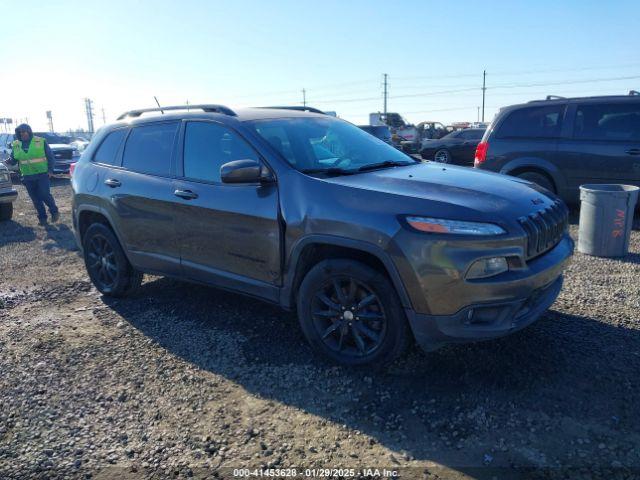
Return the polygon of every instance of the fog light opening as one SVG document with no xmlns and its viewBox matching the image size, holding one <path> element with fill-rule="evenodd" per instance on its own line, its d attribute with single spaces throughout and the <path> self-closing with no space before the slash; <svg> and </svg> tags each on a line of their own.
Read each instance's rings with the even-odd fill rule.
<svg viewBox="0 0 640 480">
<path fill-rule="evenodd" d="M 475 261 L 468 270 L 465 279 L 477 279 L 491 277 L 507 271 L 509 270 L 507 259 L 504 257 L 489 257 L 491 258 L 486 258 Z"/>
</svg>

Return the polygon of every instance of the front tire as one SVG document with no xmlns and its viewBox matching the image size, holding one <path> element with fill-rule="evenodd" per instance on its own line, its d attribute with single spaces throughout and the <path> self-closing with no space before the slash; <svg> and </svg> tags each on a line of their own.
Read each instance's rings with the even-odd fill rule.
<svg viewBox="0 0 640 480">
<path fill-rule="evenodd" d="M 11 220 L 13 213 L 13 203 L 2 203 L 4 204 L 0 204 L 0 221 L 7 221 Z"/>
<path fill-rule="evenodd" d="M 113 231 L 105 225 L 100 223 L 94 223 L 88 227 L 83 238 L 83 245 L 85 265 L 92 282 L 101 293 L 108 296 L 119 297 L 130 295 L 139 287 L 142 281 L 143 274 L 134 269 L 127 259 Z"/>
<path fill-rule="evenodd" d="M 393 286 L 386 276 L 362 263 L 344 259 L 321 261 L 307 273 L 299 289 L 297 300 L 298 316 L 304 335 L 315 352 L 337 363 L 348 366 L 374 364 L 378 367 L 388 364 L 405 352 L 409 343 L 410 335 L 404 312 Z"/>
<path fill-rule="evenodd" d="M 451 153 L 446 149 L 439 149 L 434 155 L 434 160 L 435 162 L 444 163 L 451 163 L 452 157 L 451 158 Z"/>
</svg>

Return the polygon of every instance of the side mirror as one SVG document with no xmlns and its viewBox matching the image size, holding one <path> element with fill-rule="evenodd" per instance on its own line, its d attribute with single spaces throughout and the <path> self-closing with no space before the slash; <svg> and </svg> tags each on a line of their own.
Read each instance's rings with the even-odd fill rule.
<svg viewBox="0 0 640 480">
<path fill-rule="evenodd" d="M 221 166 L 220 171 L 221 179 L 223 183 L 233 184 L 252 183 L 270 183 L 274 181 L 273 176 L 269 170 L 261 164 L 254 160 L 246 159 L 244 160 L 238 160 L 226 163 Z"/>
</svg>

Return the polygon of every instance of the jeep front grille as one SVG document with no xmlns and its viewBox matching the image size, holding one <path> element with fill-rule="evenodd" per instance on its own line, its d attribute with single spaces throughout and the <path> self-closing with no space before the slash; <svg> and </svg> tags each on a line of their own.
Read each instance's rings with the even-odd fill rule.
<svg viewBox="0 0 640 480">
<path fill-rule="evenodd" d="M 568 218 L 569 212 L 565 204 L 561 201 L 557 201 L 545 209 L 517 219 L 527 235 L 526 259 L 529 260 L 540 255 L 554 247 L 561 239 L 568 227 Z"/>
</svg>

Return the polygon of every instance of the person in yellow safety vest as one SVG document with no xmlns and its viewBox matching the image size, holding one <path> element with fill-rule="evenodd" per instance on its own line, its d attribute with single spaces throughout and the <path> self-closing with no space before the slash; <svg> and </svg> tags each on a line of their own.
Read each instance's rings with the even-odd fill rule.
<svg viewBox="0 0 640 480">
<path fill-rule="evenodd" d="M 54 158 L 49 146 L 43 138 L 34 136 L 31 127 L 26 124 L 21 124 L 15 130 L 15 139 L 12 143 L 11 157 L 5 162 L 12 166 L 18 163 L 22 181 L 35 207 L 40 225 L 47 225 L 46 204 L 51 215 L 52 222 L 56 223 L 59 219 L 59 211 L 50 190 L 50 179 L 53 175 Z"/>
</svg>

